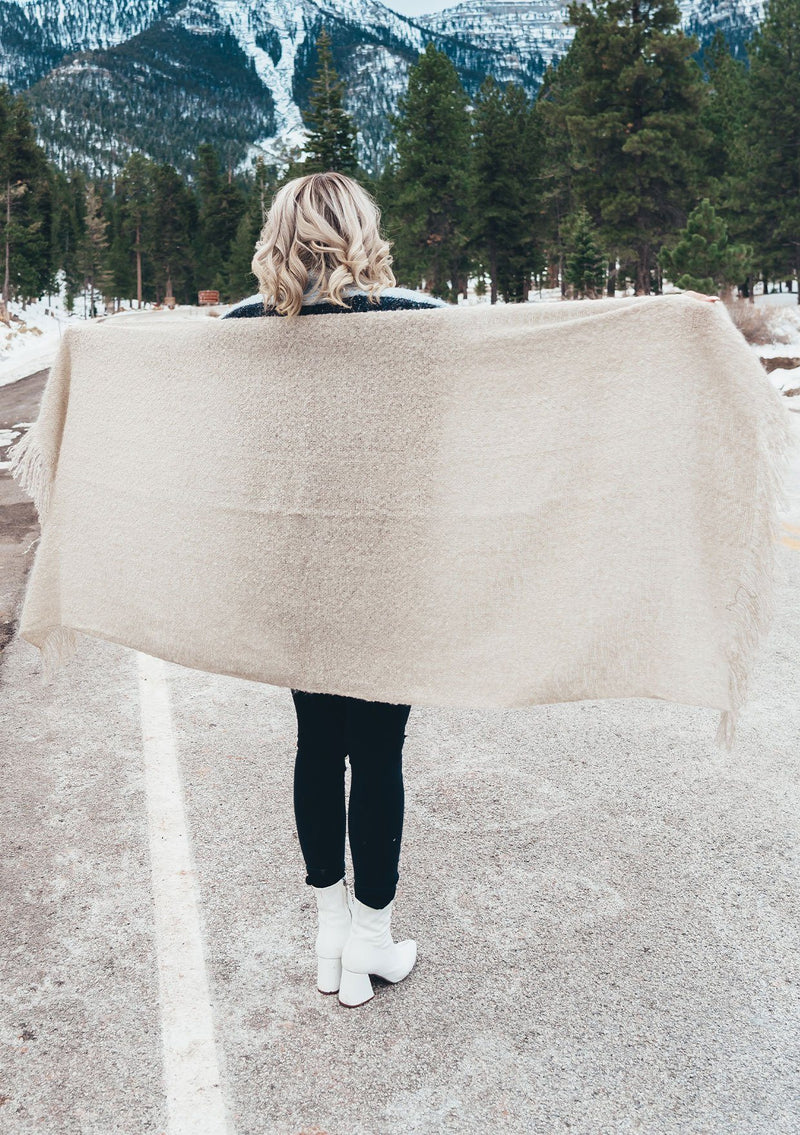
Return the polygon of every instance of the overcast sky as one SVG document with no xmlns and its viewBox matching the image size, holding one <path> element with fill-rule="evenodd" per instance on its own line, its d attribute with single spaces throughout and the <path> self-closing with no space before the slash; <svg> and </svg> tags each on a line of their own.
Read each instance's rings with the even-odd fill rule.
<svg viewBox="0 0 800 1135">
<path fill-rule="evenodd" d="M 386 5 L 397 11 L 410 16 L 430 13 L 454 6 L 457 0 L 382 0 Z"/>
</svg>

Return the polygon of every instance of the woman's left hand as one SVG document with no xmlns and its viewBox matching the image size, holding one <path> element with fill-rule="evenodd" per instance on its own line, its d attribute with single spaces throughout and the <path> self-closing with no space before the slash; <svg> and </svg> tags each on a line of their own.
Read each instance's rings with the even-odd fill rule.
<svg viewBox="0 0 800 1135">
<path fill-rule="evenodd" d="M 706 295 L 692 290 L 688 290 L 683 293 L 685 294 L 704 301 L 715 302 L 720 298 L 716 295 Z"/>
</svg>

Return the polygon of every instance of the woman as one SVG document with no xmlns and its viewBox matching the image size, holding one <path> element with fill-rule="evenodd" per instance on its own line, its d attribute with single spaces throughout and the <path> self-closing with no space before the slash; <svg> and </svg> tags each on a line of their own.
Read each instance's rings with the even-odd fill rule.
<svg viewBox="0 0 800 1135">
<path fill-rule="evenodd" d="M 404 810 L 402 750 L 410 707 L 343 696 L 292 690 L 299 728 L 294 774 L 294 804 L 298 835 L 306 867 L 306 881 L 314 890 L 318 912 L 318 989 L 324 993 L 338 992 L 341 1003 L 352 1007 L 372 998 L 371 973 L 397 983 L 410 973 L 417 956 L 413 939 L 394 944 L 389 928 L 396 889 Z M 335 172 L 307 175 L 289 182 L 276 194 L 262 232 L 252 266 L 260 284 L 260 295 L 242 301 L 224 317 L 296 316 L 431 307 L 442 302 L 395 286 L 388 243 L 380 237 L 378 206 L 355 180 Z M 354 871 L 354 897 L 349 901 L 345 879 L 346 819 Z M 350 760 L 351 790 L 346 811 L 344 796 L 345 756 Z M 717 299 L 691 293 L 699 299 Z"/>
<path fill-rule="evenodd" d="M 410 706 L 292 689 L 299 728 L 294 773 L 294 805 L 298 836 L 306 867 L 306 881 L 314 890 L 318 913 L 318 990 L 338 994 L 340 1003 L 351 1007 L 364 1003 L 373 996 L 370 973 L 396 983 L 408 975 L 416 961 L 416 942 L 391 940 L 390 924 L 396 889 L 404 812 L 402 749 Z M 380 213 L 372 197 L 354 180 L 335 171 L 302 176 L 284 185 L 274 197 L 251 265 L 260 285 L 260 295 L 241 302 L 223 317 L 297 316 L 443 306 L 441 300 L 396 287 L 388 244 L 379 232 Z M 354 872 L 354 896 L 349 899 L 345 879 L 346 818 Z M 350 760 L 351 786 L 346 816 L 344 793 L 346 755 Z"/>
</svg>

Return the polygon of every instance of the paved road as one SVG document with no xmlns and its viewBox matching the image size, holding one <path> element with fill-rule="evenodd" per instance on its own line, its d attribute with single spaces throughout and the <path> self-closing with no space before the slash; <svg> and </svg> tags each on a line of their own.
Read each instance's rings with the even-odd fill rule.
<svg viewBox="0 0 800 1135">
<path fill-rule="evenodd" d="M 36 511 L 29 497 L 21 491 L 5 467 L 8 447 L 37 416 L 42 392 L 49 372 L 45 369 L 28 378 L 0 388 L 0 653 L 13 632 L 14 611 L 22 589 L 25 577 L 33 561 L 35 549 L 32 545 L 38 535 L 38 524 Z"/>
<path fill-rule="evenodd" d="M 407 808 L 394 931 L 419 940 L 418 967 L 399 987 L 381 986 L 368 1006 L 349 1011 L 314 990 L 314 900 L 305 883 L 290 805 L 295 715 L 288 690 L 184 669 L 102 641 L 81 639 L 77 657 L 45 688 L 40 683 L 38 653 L 21 639 L 7 645 L 0 670 L 0 759 L 3 765 L 0 991 L 0 1130 L 65 1135 L 430 1135 L 451 1133 L 795 1135 L 800 1128 L 799 869 L 800 484 L 794 473 L 793 504 L 780 553 L 785 571 L 776 623 L 761 657 L 735 755 L 714 749 L 715 713 L 642 699 L 487 712 L 413 707 L 405 750 Z"/>
</svg>

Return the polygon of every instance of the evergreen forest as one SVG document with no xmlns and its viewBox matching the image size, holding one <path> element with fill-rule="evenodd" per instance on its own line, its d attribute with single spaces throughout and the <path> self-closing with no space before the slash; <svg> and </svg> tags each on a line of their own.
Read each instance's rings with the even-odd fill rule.
<svg viewBox="0 0 800 1135">
<path fill-rule="evenodd" d="M 309 89 L 306 151 L 283 169 L 258 161 L 246 175 L 227 167 L 214 145 L 199 141 L 192 173 L 184 176 L 168 163 L 135 152 L 112 179 L 92 179 L 80 170 L 56 168 L 37 142 L 25 98 L 0 85 L 0 227 L 2 231 L 2 315 L 11 299 L 23 303 L 66 289 L 68 305 L 87 315 L 143 303 L 195 303 L 200 289 L 217 289 L 223 302 L 237 300 L 257 290 L 249 265 L 273 194 L 284 182 L 303 173 L 334 169 L 353 175 L 373 194 L 381 210 L 383 232 L 392 242 L 397 282 L 455 302 L 471 280 L 489 300 L 522 301 L 535 289 L 558 288 L 567 297 L 595 297 L 632 287 L 638 295 L 661 292 L 665 282 L 702 291 L 752 296 L 755 283 L 800 290 L 800 0 L 768 0 L 763 21 L 738 59 L 720 33 L 701 54 L 697 39 L 682 32 L 675 0 L 594 0 L 568 8 L 575 33 L 568 51 L 547 70 L 534 100 L 515 84 L 499 85 L 489 76 L 470 100 L 449 57 L 429 43 L 409 72 L 408 85 L 391 120 L 392 154 L 377 177 L 359 168 L 357 136 L 324 28 L 316 42 L 318 69 Z"/>
</svg>

